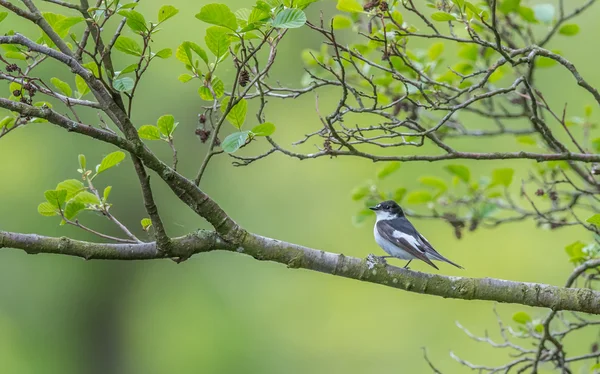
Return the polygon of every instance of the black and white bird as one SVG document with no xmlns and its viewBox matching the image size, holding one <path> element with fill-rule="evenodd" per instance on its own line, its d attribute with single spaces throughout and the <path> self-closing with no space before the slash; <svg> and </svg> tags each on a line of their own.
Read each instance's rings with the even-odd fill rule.
<svg viewBox="0 0 600 374">
<path fill-rule="evenodd" d="M 431 261 L 433 260 L 446 262 L 459 268 L 463 269 L 463 267 L 451 261 L 439 254 L 427 240 L 416 229 L 405 216 L 401 207 L 395 201 L 387 200 L 369 209 L 375 211 L 377 217 L 374 229 L 374 236 L 377 243 L 389 256 L 382 256 L 382 258 L 397 258 L 408 261 L 404 268 L 407 268 L 411 261 L 415 259 L 421 260 L 438 270 L 440 269 Z"/>
</svg>

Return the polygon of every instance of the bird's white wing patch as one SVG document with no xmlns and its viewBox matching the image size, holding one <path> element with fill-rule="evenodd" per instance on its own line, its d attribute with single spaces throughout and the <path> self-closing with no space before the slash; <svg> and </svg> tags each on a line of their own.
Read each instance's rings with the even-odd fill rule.
<svg viewBox="0 0 600 374">
<path fill-rule="evenodd" d="M 418 246 L 420 244 L 418 238 L 415 237 L 398 230 L 394 230 L 392 234 L 393 237 L 399 239 L 403 239 L 407 241 L 413 248 L 418 249 L 420 250 Z"/>
</svg>

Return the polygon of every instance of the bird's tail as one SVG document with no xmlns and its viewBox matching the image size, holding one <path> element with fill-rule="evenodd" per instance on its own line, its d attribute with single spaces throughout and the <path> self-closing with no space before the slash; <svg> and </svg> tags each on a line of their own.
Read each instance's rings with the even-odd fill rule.
<svg viewBox="0 0 600 374">
<path fill-rule="evenodd" d="M 460 269 L 464 269 L 465 268 L 461 266 L 446 258 L 440 254 L 436 251 L 429 251 L 429 253 L 428 254 L 434 259 L 448 263 Z"/>
</svg>

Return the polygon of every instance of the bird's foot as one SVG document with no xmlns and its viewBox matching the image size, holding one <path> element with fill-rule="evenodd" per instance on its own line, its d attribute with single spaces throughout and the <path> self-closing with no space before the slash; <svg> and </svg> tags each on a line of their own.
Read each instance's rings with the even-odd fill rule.
<svg viewBox="0 0 600 374">
<path fill-rule="evenodd" d="M 387 264 L 386 257 L 384 256 L 377 256 L 373 254 L 369 254 L 366 259 L 368 268 L 371 269 L 377 265 L 379 264 L 382 265 L 386 266 Z"/>
</svg>

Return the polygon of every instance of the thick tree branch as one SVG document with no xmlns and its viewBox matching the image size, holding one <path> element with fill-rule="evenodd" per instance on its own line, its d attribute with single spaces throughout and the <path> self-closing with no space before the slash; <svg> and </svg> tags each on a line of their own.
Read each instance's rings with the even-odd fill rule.
<svg viewBox="0 0 600 374">
<path fill-rule="evenodd" d="M 186 258 L 198 253 L 221 250 L 243 253 L 262 261 L 272 261 L 284 264 L 291 268 L 301 268 L 357 280 L 369 282 L 418 293 L 467 300 L 488 300 L 561 310 L 568 310 L 596 314 L 600 314 L 600 292 L 587 289 L 565 288 L 543 284 L 519 282 L 488 278 L 476 278 L 456 277 L 423 273 L 387 265 L 372 263 L 366 260 L 323 251 L 252 234 L 248 234 L 241 245 L 235 245 L 222 240 L 216 232 L 201 230 L 184 237 L 172 239 L 170 254 L 158 251 L 155 243 L 129 244 L 111 244 L 83 242 L 67 238 L 56 238 L 30 234 L 22 234 L 0 231 L 0 248 L 12 248 L 21 249 L 30 254 L 45 253 L 75 256 L 87 259 L 128 260 L 141 260 L 165 258 L 170 255 Z M 589 267 L 600 266 L 600 259 L 588 262 Z"/>
</svg>

